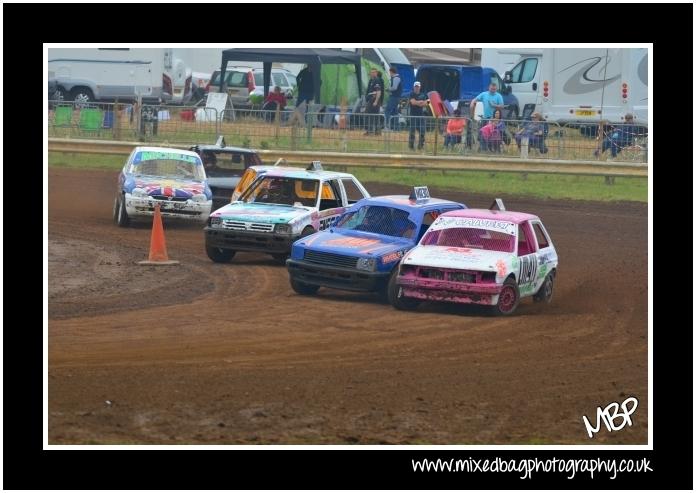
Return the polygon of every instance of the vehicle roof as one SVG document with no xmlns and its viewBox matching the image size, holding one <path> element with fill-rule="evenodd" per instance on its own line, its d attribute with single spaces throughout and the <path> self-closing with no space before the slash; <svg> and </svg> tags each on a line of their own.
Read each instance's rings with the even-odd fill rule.
<svg viewBox="0 0 696 493">
<path fill-rule="evenodd" d="M 199 145 L 191 146 L 197 148 L 202 151 L 214 151 L 223 152 L 246 153 L 252 153 L 256 154 L 258 152 L 255 150 L 246 148 L 236 147 L 231 146 L 221 147 L 215 144 L 205 144 L 203 145 Z"/>
<path fill-rule="evenodd" d="M 188 150 L 176 148 L 159 147 L 147 146 L 137 146 L 134 151 L 157 152 L 170 152 L 188 155 L 192 156 L 199 157 L 197 153 Z"/>
<path fill-rule="evenodd" d="M 265 173 L 264 176 L 280 176 L 292 178 L 309 179 L 323 179 L 346 178 L 354 178 L 352 174 L 339 172 L 322 170 L 318 171 L 311 170 L 307 170 L 300 168 L 294 168 L 286 166 L 274 166 L 264 166 Z M 254 166 L 255 169 L 258 166 Z"/>
<path fill-rule="evenodd" d="M 462 209 L 460 210 L 452 211 L 442 214 L 442 216 L 449 217 L 458 217 L 484 219 L 489 219 L 510 222 L 515 224 L 519 224 L 528 220 L 539 219 L 538 216 L 526 213 L 509 211 L 502 211 L 486 209 Z"/>
<path fill-rule="evenodd" d="M 450 68 L 454 69 L 471 68 L 484 68 L 478 65 L 464 64 L 424 64 L 419 66 L 419 71 L 425 68 L 433 67 L 440 68 Z"/>
<path fill-rule="evenodd" d="M 387 196 L 380 196 L 365 198 L 358 201 L 361 203 L 365 202 L 371 204 L 389 206 L 401 206 L 406 208 L 419 209 L 426 209 L 438 206 L 438 205 L 449 204 L 460 205 L 459 203 L 443 199 L 433 198 L 420 202 L 410 199 L 408 195 L 391 195 Z"/>
<path fill-rule="evenodd" d="M 281 71 L 285 72 L 292 73 L 290 70 L 283 68 L 277 68 L 277 67 L 271 69 L 272 73 L 274 71 Z M 263 72 L 263 68 L 255 68 L 251 70 L 253 71 L 256 72 Z"/>
</svg>

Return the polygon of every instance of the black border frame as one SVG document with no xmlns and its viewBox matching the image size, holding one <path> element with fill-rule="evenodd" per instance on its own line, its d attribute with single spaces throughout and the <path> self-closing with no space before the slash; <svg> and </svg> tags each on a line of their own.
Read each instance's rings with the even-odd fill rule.
<svg viewBox="0 0 696 493">
<path fill-rule="evenodd" d="M 421 450 L 107 450 L 43 451 L 42 346 L 42 322 L 26 302 L 42 299 L 37 280 L 41 271 L 42 239 L 8 235 L 3 247 L 6 271 L 4 327 L 4 487 L 15 489 L 332 489 L 500 489 L 515 488 L 612 489 L 693 488 L 692 395 L 682 390 L 692 388 L 692 329 L 668 330 L 675 322 L 667 314 L 681 312 L 672 292 L 654 288 L 653 365 L 654 451 L 600 450 L 479 451 Z M 334 9 L 320 4 L 245 5 L 193 4 L 3 4 L 4 24 L 5 163 L 12 163 L 16 152 L 34 159 L 24 161 L 20 184 L 39 183 L 43 157 L 41 132 L 33 132 L 44 98 L 26 99 L 22 111 L 12 111 L 9 103 L 18 96 L 17 86 L 43 91 L 42 42 L 122 42 L 201 41 L 215 43 L 283 42 L 290 32 L 294 42 L 313 43 L 359 37 L 376 44 L 398 40 L 413 45 L 423 42 L 460 43 L 467 39 L 513 42 L 654 42 L 655 97 L 674 90 L 675 101 L 654 100 L 655 122 L 662 122 L 670 109 L 681 129 L 692 106 L 687 84 L 674 84 L 692 59 L 693 5 L 605 4 L 464 5 L 446 4 L 381 5 L 378 23 L 366 19 L 375 4 L 355 4 Z M 519 479 L 517 474 L 412 473 L 411 459 L 492 458 L 649 458 L 652 474 L 624 474 L 613 480 L 602 474 L 592 480 L 583 475 L 568 481 L 563 474 L 537 474 L 530 480 Z M 43 211 L 35 186 L 15 187 L 17 174 L 5 174 L 5 223 L 7 232 L 24 232 Z M 684 164 L 683 147 L 660 141 L 660 131 L 651 133 L 655 158 L 654 172 L 676 169 L 680 180 L 689 166 Z M 202 28 L 194 23 L 214 10 L 230 19 L 258 19 L 260 27 L 253 31 L 211 29 L 208 40 L 195 39 Z M 670 210 L 684 216 L 688 203 L 675 210 L 673 202 L 686 194 L 673 194 L 675 185 L 665 179 L 665 194 L 654 179 L 654 218 L 667 207 L 658 207 L 669 189 Z M 658 267 L 671 257 L 667 253 L 654 250 L 653 286 L 676 285 Z M 422 16 L 435 12 L 440 19 L 452 19 L 453 28 L 427 31 Z M 31 197 L 28 206 L 17 207 L 16 189 Z M 668 391 L 677 381 L 682 395 L 671 395 Z M 488 21 L 493 13 L 500 15 L 501 25 Z M 163 38 L 161 25 L 171 25 L 171 32 Z M 134 22 L 141 30 L 122 29 Z M 345 8 L 354 9 L 355 15 L 345 16 Z M 32 226 L 32 235 L 40 235 L 39 228 Z M 346 28 L 337 35 L 336 24 Z M 660 79 L 671 78 L 664 86 Z"/>
</svg>

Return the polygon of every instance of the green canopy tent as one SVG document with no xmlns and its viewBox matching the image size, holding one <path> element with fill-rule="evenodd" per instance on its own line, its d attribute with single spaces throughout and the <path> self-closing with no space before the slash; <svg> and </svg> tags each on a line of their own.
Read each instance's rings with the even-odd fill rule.
<svg viewBox="0 0 696 493">
<path fill-rule="evenodd" d="M 271 68 L 273 62 L 284 63 L 303 63 L 310 66 L 314 77 L 314 96 L 316 104 L 320 102 L 321 88 L 321 64 L 352 64 L 355 68 L 359 95 L 362 95 L 362 73 L 361 58 L 359 54 L 335 49 L 315 48 L 236 48 L 224 50 L 222 55 L 220 85 L 221 92 L 228 62 L 233 61 L 250 61 L 263 63 L 264 77 L 264 97 L 268 96 L 271 79 Z"/>
</svg>

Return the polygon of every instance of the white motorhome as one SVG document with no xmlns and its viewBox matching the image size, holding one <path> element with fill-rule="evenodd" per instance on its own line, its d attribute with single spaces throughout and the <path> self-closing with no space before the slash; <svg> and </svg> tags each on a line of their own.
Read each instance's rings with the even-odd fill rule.
<svg viewBox="0 0 696 493">
<path fill-rule="evenodd" d="M 638 123 L 647 123 L 648 95 L 648 54 L 646 48 L 555 48 L 551 49 L 515 49 L 485 50 L 481 57 L 510 67 L 505 70 L 505 81 L 512 89 L 512 93 L 518 98 L 523 115 L 528 117 L 533 112 L 538 110 L 549 120 L 563 123 L 594 122 L 604 119 L 614 123 L 620 123 L 626 113 L 633 113 Z M 515 62 L 510 62 L 510 57 L 516 57 Z"/>
<path fill-rule="evenodd" d="M 512 70 L 522 57 L 528 56 L 533 57 L 540 57 L 542 54 L 542 48 L 483 48 L 481 51 L 481 58 L 480 65 L 493 68 L 500 74 L 504 74 Z"/>
<path fill-rule="evenodd" d="M 622 123 L 626 113 L 634 114 L 636 123 L 648 124 L 648 48 L 593 48 L 567 49 L 544 49 L 541 61 L 541 71 L 538 83 L 538 103 L 545 119 L 562 123 L 575 123 L 596 122 L 606 120 L 612 123 Z"/>
<path fill-rule="evenodd" d="M 81 103 L 87 103 L 92 101 L 134 100 L 140 95 L 145 102 L 160 101 L 163 97 L 164 52 L 162 48 L 48 48 L 48 70 L 54 74 L 57 85 L 56 98 L 70 100 Z"/>
</svg>

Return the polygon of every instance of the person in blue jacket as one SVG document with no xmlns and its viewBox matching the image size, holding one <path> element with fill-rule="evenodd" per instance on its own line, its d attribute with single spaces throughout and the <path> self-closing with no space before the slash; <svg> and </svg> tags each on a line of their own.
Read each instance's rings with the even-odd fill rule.
<svg viewBox="0 0 696 493">
<path fill-rule="evenodd" d="M 611 155 L 612 159 L 616 158 L 622 148 L 632 145 L 634 137 L 640 133 L 640 128 L 633 123 L 634 119 L 633 114 L 626 114 L 624 118 L 626 124 L 615 126 L 602 143 L 601 148 L 594 151 L 595 157 L 599 157 L 600 153 L 604 153 L 607 149 L 611 149 Z"/>
</svg>

